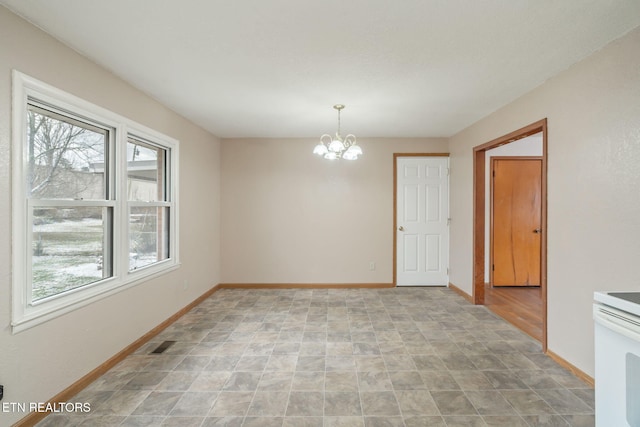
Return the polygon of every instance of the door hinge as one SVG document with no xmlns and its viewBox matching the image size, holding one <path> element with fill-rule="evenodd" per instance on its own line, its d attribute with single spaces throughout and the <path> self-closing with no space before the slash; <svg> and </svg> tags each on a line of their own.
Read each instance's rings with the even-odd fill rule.
<svg viewBox="0 0 640 427">
<path fill-rule="evenodd" d="M 449 275 L 450 270 L 448 267 L 446 270 L 446 274 Z"/>
<path fill-rule="evenodd" d="M 447 218 L 447 225 L 449 226 L 451 222 L 451 218 Z"/>
<path fill-rule="evenodd" d="M 496 265 L 492 264 L 492 271 L 495 271 L 495 266 Z"/>
<path fill-rule="evenodd" d="M 450 168 L 445 169 L 447 170 L 447 176 L 451 175 L 450 174 Z"/>
<path fill-rule="evenodd" d="M 496 170 L 492 171 L 492 175 L 495 179 L 496 173 L 495 175 L 495 171 Z"/>
</svg>

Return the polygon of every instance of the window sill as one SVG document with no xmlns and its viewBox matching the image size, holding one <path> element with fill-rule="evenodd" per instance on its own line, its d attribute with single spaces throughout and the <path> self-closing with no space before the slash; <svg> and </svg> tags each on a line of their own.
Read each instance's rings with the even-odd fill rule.
<svg viewBox="0 0 640 427">
<path fill-rule="evenodd" d="M 181 267 L 181 262 L 177 262 L 166 265 L 143 268 L 130 274 L 128 280 L 119 281 L 112 279 L 106 281 L 94 287 L 77 291 L 72 294 L 35 305 L 26 311 L 21 318 L 12 320 L 12 333 L 16 334 L 78 309 L 122 291 L 126 290 L 153 279 L 160 277 L 178 269 Z"/>
</svg>

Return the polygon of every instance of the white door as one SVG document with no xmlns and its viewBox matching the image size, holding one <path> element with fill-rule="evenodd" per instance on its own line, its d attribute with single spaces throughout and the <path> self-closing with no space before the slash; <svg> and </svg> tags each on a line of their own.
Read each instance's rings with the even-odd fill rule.
<svg viewBox="0 0 640 427">
<path fill-rule="evenodd" d="M 397 185 L 396 216 L 397 222 L 396 237 L 397 241 L 396 268 L 397 273 L 396 282 L 397 286 L 448 286 L 448 278 L 449 229 L 448 224 L 449 195 L 448 182 L 448 157 L 397 157 Z"/>
</svg>

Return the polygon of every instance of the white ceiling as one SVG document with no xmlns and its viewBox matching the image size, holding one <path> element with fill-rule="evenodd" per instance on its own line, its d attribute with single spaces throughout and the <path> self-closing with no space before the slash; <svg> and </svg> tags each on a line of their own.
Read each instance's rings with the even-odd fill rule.
<svg viewBox="0 0 640 427">
<path fill-rule="evenodd" d="M 371 137 L 407 137 L 450 136 L 513 100 L 640 24 L 640 0 L 187 0 L 0 0 L 4 5 L 135 86 L 219 137 L 309 137 L 336 131 L 336 112 L 330 107 L 339 102 L 347 105 L 342 114 L 342 132 Z"/>
</svg>

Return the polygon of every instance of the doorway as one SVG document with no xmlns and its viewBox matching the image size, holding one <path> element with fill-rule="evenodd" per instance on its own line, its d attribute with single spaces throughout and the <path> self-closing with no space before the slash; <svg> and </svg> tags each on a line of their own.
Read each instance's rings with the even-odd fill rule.
<svg viewBox="0 0 640 427">
<path fill-rule="evenodd" d="M 393 277 L 395 286 L 448 286 L 449 217 L 449 160 L 447 154 L 394 154 L 394 244 Z"/>
<path fill-rule="evenodd" d="M 473 195 L 474 205 L 473 238 L 474 244 L 473 257 L 473 278 L 474 282 L 472 299 L 475 304 L 485 305 L 492 304 L 499 300 L 516 321 L 520 315 L 512 312 L 521 306 L 526 310 L 533 310 L 533 313 L 540 321 L 539 334 L 533 334 L 511 319 L 506 318 L 518 327 L 541 341 L 544 352 L 547 347 L 547 321 L 546 254 L 547 230 L 546 224 L 547 180 L 547 123 L 545 119 L 473 148 L 474 162 L 474 176 Z M 529 304 L 516 292 L 505 292 L 509 289 L 491 287 L 490 283 L 493 278 L 487 280 L 491 275 L 491 271 L 487 271 L 488 265 L 486 233 L 485 228 L 490 220 L 486 198 L 487 194 L 487 151 L 521 140 L 537 133 L 541 133 L 542 145 L 542 154 L 539 158 L 541 172 L 540 185 L 540 227 L 531 229 L 531 234 L 535 234 L 540 246 L 539 269 L 539 288 L 531 288 L 538 290 L 538 304 Z M 522 287 L 519 291 L 526 291 Z"/>
</svg>

